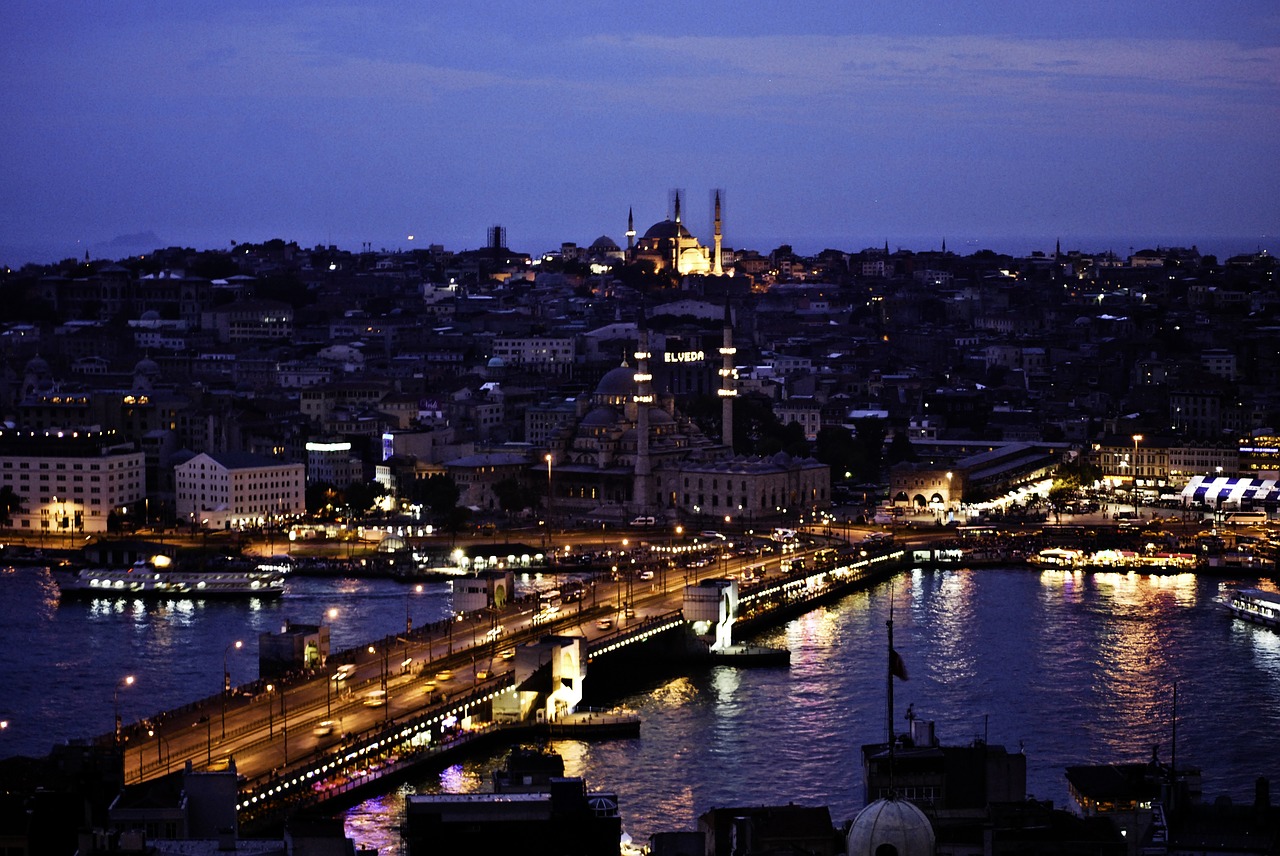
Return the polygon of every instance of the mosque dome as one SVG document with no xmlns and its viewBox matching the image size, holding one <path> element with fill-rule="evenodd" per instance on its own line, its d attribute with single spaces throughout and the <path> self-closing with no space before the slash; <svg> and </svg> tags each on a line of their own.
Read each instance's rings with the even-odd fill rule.
<svg viewBox="0 0 1280 856">
<path fill-rule="evenodd" d="M 599 428 L 610 427 L 616 424 L 620 418 L 617 412 L 608 407 L 601 406 L 593 409 L 584 416 L 580 424 L 583 428 Z"/>
<path fill-rule="evenodd" d="M 865 807 L 854 820 L 847 839 L 846 856 L 931 856 L 935 852 L 936 840 L 930 821 L 922 810 L 909 801 L 900 799 L 880 799 Z"/>
<path fill-rule="evenodd" d="M 648 417 L 650 426 L 668 425 L 674 424 L 675 420 L 667 411 L 660 407 L 651 407 L 648 411 Z"/>
<path fill-rule="evenodd" d="M 621 250 L 619 246 L 613 239 L 606 235 L 601 235 L 590 245 L 589 249 L 594 252 L 604 252 Z"/>
<path fill-rule="evenodd" d="M 634 371 L 624 364 L 608 372 L 602 377 L 595 390 L 595 395 L 613 398 L 631 396 L 634 391 Z"/>
<path fill-rule="evenodd" d="M 45 376 L 51 374 L 51 368 L 48 362 L 38 355 L 36 355 L 25 364 L 24 373 L 28 375 Z"/>
<path fill-rule="evenodd" d="M 152 378 L 158 377 L 161 373 L 161 369 L 159 364 L 147 357 L 138 361 L 133 370 L 133 375 L 140 375 Z"/>
<path fill-rule="evenodd" d="M 505 368 L 505 363 L 502 358 L 498 356 L 494 356 L 489 359 L 486 366 L 491 369 L 496 368 Z"/>
<path fill-rule="evenodd" d="M 644 235 L 644 239 L 674 239 L 679 238 L 692 239 L 692 235 L 680 222 L 672 220 L 665 220 L 651 226 Z"/>
</svg>

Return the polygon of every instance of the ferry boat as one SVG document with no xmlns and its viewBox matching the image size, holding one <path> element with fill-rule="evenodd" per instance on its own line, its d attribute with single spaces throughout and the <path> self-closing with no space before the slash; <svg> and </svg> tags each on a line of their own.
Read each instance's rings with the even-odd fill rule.
<svg viewBox="0 0 1280 856">
<path fill-rule="evenodd" d="M 279 572 L 260 568 L 227 566 L 209 570 L 182 570 L 171 567 L 168 557 L 156 556 L 149 560 L 140 561 L 126 568 L 53 569 L 53 577 L 64 597 L 93 598 L 117 597 L 178 598 L 209 598 L 280 597 L 284 591 L 284 576 Z"/>
<path fill-rule="evenodd" d="M 1253 588 L 1236 590 L 1224 604 L 1234 617 L 1280 630 L 1280 594 Z"/>
</svg>

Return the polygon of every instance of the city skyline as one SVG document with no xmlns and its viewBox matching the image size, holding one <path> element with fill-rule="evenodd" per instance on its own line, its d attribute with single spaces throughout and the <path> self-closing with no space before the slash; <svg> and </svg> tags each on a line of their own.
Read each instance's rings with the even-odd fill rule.
<svg viewBox="0 0 1280 856">
<path fill-rule="evenodd" d="M 0 214 L 0 261 L 15 264 L 84 255 L 121 256 L 169 245 L 215 248 L 270 239 L 394 249 L 437 243 L 461 250 L 483 245 L 486 227 L 501 222 L 512 247 L 535 253 L 606 234 L 621 243 L 628 208 L 641 229 L 670 215 L 670 189 L 684 190 L 686 223 L 704 241 L 710 234 L 710 192 L 725 188 L 725 245 L 766 250 L 785 242 L 802 252 L 872 246 L 1016 252 L 1062 246 L 1091 251 L 1141 249 L 1145 243 L 1192 244 L 1219 254 L 1270 248 L 1280 213 L 1274 169 L 1280 98 L 1280 15 L 1269 3 L 1244 1 L 1220 4 L 984 4 L 982 9 L 936 9 L 917 2 L 850 10 L 829 2 L 779 14 L 766 6 L 621 8 L 506 4 L 406 12 L 383 4 L 173 6 L 102 11 L 89 4 L 17 4 L 7 9 L 4 110 L 10 121 Z"/>
</svg>

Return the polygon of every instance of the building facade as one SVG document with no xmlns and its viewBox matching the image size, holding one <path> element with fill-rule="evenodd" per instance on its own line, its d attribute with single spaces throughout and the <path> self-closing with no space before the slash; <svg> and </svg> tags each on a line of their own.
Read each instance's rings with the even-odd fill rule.
<svg viewBox="0 0 1280 856">
<path fill-rule="evenodd" d="M 305 466 L 300 463 L 284 463 L 269 457 L 247 453 L 200 453 L 175 467 L 176 509 L 178 518 L 196 528 L 242 528 L 265 525 L 272 518 L 296 516 L 305 513 Z"/>
</svg>

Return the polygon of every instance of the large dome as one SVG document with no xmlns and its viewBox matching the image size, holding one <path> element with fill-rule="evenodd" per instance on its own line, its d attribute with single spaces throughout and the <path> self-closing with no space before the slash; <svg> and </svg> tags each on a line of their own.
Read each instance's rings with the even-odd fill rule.
<svg viewBox="0 0 1280 856">
<path fill-rule="evenodd" d="M 646 239 L 692 238 L 691 234 L 681 223 L 671 220 L 665 220 L 651 226 L 642 237 Z"/>
<path fill-rule="evenodd" d="M 634 371 L 625 364 L 608 372 L 602 377 L 595 390 L 595 396 L 605 396 L 613 398 L 631 396 L 634 390 Z"/>
<path fill-rule="evenodd" d="M 931 856 L 935 853 L 936 839 L 930 821 L 922 810 L 907 800 L 897 799 L 880 799 L 865 807 L 854 820 L 847 839 L 846 852 L 849 856 Z"/>
</svg>

